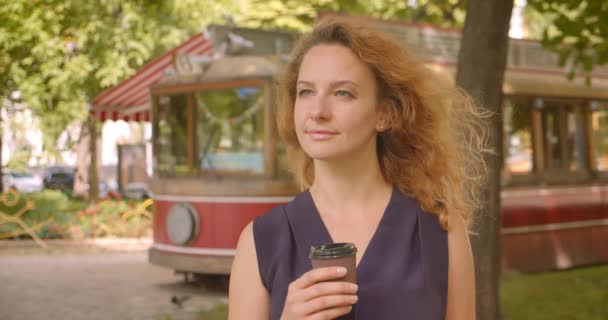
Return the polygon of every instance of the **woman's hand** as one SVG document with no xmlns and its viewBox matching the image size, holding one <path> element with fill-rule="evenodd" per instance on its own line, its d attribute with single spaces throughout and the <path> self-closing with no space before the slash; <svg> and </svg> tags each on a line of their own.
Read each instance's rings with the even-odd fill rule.
<svg viewBox="0 0 608 320">
<path fill-rule="evenodd" d="M 335 280 L 346 276 L 347 269 L 340 267 L 327 267 L 314 269 L 307 272 L 288 286 L 288 290 L 284 308 L 282 315 L 281 320 L 325 320 L 337 318 L 350 312 L 353 304 L 357 302 L 357 285 L 348 282 Z"/>
</svg>

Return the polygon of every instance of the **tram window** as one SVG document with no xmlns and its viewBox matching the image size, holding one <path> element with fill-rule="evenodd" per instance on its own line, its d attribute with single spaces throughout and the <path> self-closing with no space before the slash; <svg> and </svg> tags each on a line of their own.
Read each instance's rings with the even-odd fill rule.
<svg viewBox="0 0 608 320">
<path fill-rule="evenodd" d="M 545 168 L 550 169 L 573 171 L 584 171 L 588 169 L 588 159 L 587 152 L 588 148 L 585 124 L 585 119 L 582 103 L 568 103 L 556 101 L 547 101 L 544 105 L 541 111 L 542 135 L 542 140 Z"/>
<path fill-rule="evenodd" d="M 603 103 L 593 102 L 591 106 L 592 110 L 591 121 L 592 132 L 595 143 L 595 149 L 593 153 L 595 158 L 596 169 L 599 171 L 608 171 L 608 103 Z"/>
<path fill-rule="evenodd" d="M 587 151 L 587 141 L 585 133 L 585 119 L 582 106 L 578 105 L 571 105 L 567 107 L 567 134 L 568 154 L 567 158 L 569 162 L 567 167 L 571 171 L 575 171 L 587 169 L 588 160 Z"/>
<path fill-rule="evenodd" d="M 264 131 L 264 90 L 259 87 L 241 87 L 227 89 L 203 91 L 195 94 L 197 116 L 196 135 L 199 169 L 201 173 L 218 175 L 229 174 L 262 174 L 264 169 L 263 135 Z"/>
<path fill-rule="evenodd" d="M 543 135 L 544 155 L 544 161 L 546 168 L 552 169 L 553 168 L 562 168 L 562 163 L 561 146 L 563 141 L 560 138 L 559 106 L 551 106 L 545 106 L 542 112 Z"/>
<path fill-rule="evenodd" d="M 187 101 L 186 95 L 175 95 L 171 96 L 160 96 L 156 115 L 158 130 L 156 147 L 158 148 L 157 153 L 157 170 L 160 175 L 182 175 L 188 173 L 187 152 L 187 109 L 186 107 Z"/>
<path fill-rule="evenodd" d="M 532 131 L 531 128 L 531 115 L 530 108 L 522 101 L 506 99 L 503 109 L 504 116 L 503 121 L 505 141 L 505 166 L 508 171 L 512 173 L 518 173 L 522 174 L 531 172 L 533 167 Z"/>
</svg>

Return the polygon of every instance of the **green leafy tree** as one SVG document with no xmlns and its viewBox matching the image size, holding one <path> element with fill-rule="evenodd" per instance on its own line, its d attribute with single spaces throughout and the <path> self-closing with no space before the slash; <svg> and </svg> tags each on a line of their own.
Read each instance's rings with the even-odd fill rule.
<svg viewBox="0 0 608 320">
<path fill-rule="evenodd" d="M 368 13 L 376 18 L 397 19 L 408 22 L 419 23 L 426 23 L 438 26 L 447 27 L 462 27 L 465 19 L 465 0 L 420 0 L 414 1 L 392 0 L 373 1 L 367 0 L 360 2 L 368 9 Z"/>
<path fill-rule="evenodd" d="M 309 0 L 305 1 L 295 0 L 288 0 L 284 1 L 278 0 L 251 0 L 247 6 L 248 10 L 243 10 L 241 15 L 235 17 L 237 23 L 246 25 L 250 27 L 267 27 L 305 31 L 311 28 L 319 11 L 327 11 L 344 12 L 349 14 L 369 16 L 386 19 L 398 19 L 410 22 L 428 23 L 441 26 L 452 27 L 462 26 L 464 22 L 464 0 L 420 0 L 416 1 L 396 0 Z"/>
<path fill-rule="evenodd" d="M 536 0 L 528 0 L 528 5 L 545 19 L 541 41 L 543 46 L 559 54 L 560 65 L 564 66 L 569 64 L 568 78 L 573 78 L 577 72 L 590 73 L 595 66 L 608 63 L 608 2 L 599 0 L 554 0 L 550 1 Z"/>
<path fill-rule="evenodd" d="M 236 22 L 252 28 L 270 28 L 287 29 L 299 31 L 304 31 L 310 29 L 313 25 L 319 11 L 324 10 L 339 11 L 343 11 L 351 13 L 364 13 L 365 9 L 361 6 L 360 1 L 338 0 L 333 1 L 325 0 L 309 0 L 305 1 L 293 0 L 273 0 L 269 1 L 265 0 L 252 0 L 247 4 L 248 10 L 243 10 L 243 14 L 235 17 Z"/>
<path fill-rule="evenodd" d="M 76 120 L 85 120 L 87 113 L 86 103 L 102 91 L 124 79 L 138 70 L 145 62 L 180 43 L 189 35 L 200 30 L 207 23 L 218 20 L 224 9 L 234 10 L 238 2 L 222 1 L 152 1 L 134 0 L 130 1 L 108 0 L 81 1 L 71 0 L 0 0 L 0 92 L 3 98 L 10 98 L 12 91 L 19 90 L 24 103 L 40 118 L 44 141 L 44 149 L 56 157 L 59 151 L 55 146 L 58 137 L 70 123 Z"/>
</svg>

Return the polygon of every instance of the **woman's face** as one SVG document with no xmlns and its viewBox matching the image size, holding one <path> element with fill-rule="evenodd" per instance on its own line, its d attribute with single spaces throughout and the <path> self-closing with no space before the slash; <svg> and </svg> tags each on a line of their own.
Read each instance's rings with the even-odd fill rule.
<svg viewBox="0 0 608 320">
<path fill-rule="evenodd" d="M 336 44 L 322 44 L 311 48 L 304 57 L 300 68 L 297 85 L 294 115 L 295 127 L 298 139 L 303 149 L 311 158 L 319 160 L 345 159 L 360 156 L 362 152 L 375 152 L 376 135 L 380 126 L 377 111 L 377 92 L 376 83 L 372 70 L 356 56 L 349 48 Z"/>
</svg>

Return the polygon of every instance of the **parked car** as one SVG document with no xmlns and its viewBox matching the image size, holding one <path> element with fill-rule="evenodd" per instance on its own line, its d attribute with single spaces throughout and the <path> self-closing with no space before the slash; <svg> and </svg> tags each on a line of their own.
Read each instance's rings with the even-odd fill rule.
<svg viewBox="0 0 608 320">
<path fill-rule="evenodd" d="M 123 196 L 126 198 L 142 200 L 140 199 L 146 199 L 150 197 L 150 192 L 146 183 L 138 182 L 134 182 L 132 183 L 128 183 L 125 187 L 123 191 Z"/>
<path fill-rule="evenodd" d="M 99 199 L 118 199 L 122 198 L 121 194 L 118 191 L 118 187 L 116 182 L 114 181 L 110 181 L 108 182 L 104 181 L 100 181 L 99 186 Z"/>
<path fill-rule="evenodd" d="M 61 190 L 64 191 L 72 192 L 74 183 L 75 171 L 73 168 L 65 167 L 49 167 L 44 177 L 43 182 L 44 188 Z"/>
<path fill-rule="evenodd" d="M 4 192 L 8 191 L 10 189 L 14 189 L 21 193 L 25 193 L 41 191 L 43 188 L 43 180 L 29 172 L 25 171 L 21 172 L 17 171 L 5 171 L 2 175 Z"/>
</svg>

